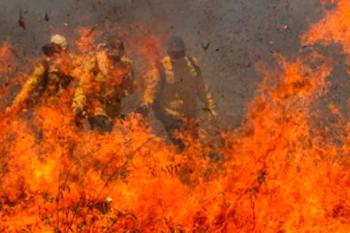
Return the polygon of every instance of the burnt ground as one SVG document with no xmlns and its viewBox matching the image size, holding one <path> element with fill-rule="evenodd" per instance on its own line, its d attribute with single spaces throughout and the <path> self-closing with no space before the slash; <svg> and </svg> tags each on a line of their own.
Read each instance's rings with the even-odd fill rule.
<svg viewBox="0 0 350 233">
<path fill-rule="evenodd" d="M 307 29 L 309 24 L 318 20 L 323 15 L 318 0 L 265 0 L 151 0 L 115 0 L 111 1 L 95 0 L 0 0 L 0 40 L 9 39 L 14 42 L 17 53 L 24 63 L 31 57 L 36 56 L 40 53 L 40 47 L 46 42 L 53 31 L 62 33 L 72 40 L 75 28 L 83 26 L 94 26 L 108 34 L 120 34 L 120 29 L 129 26 L 128 33 L 122 35 L 127 43 L 127 48 L 132 58 L 138 61 L 133 55 L 133 44 L 128 43 L 128 37 L 146 30 L 161 38 L 165 38 L 171 34 L 181 35 L 186 41 L 190 53 L 199 59 L 205 77 L 212 89 L 219 107 L 219 111 L 223 118 L 231 125 L 235 126 L 239 125 L 244 115 L 246 105 L 256 94 L 256 89 L 262 78 L 256 71 L 254 65 L 260 62 L 264 62 L 273 67 L 274 63 L 273 53 L 276 52 L 293 59 L 300 51 L 300 43 L 299 36 Z M 339 59 L 339 68 L 333 75 L 333 82 L 330 96 L 344 107 L 346 102 L 348 86 L 347 80 L 341 59 Z M 134 108 L 137 104 L 137 100 L 129 100 L 126 105 L 129 110 Z M 20 15 L 22 22 L 19 24 Z M 140 25 L 134 27 L 130 25 Z"/>
</svg>

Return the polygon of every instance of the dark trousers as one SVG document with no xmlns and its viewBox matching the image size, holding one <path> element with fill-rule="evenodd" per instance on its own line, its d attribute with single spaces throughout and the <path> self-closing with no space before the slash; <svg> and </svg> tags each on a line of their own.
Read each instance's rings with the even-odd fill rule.
<svg viewBox="0 0 350 233">
<path fill-rule="evenodd" d="M 197 122 L 192 122 L 192 120 L 188 119 L 180 119 L 160 110 L 156 110 L 155 113 L 156 118 L 162 123 L 170 141 L 175 145 L 181 150 L 185 149 L 185 144 L 182 140 L 177 137 L 176 136 L 176 132 L 182 132 L 186 131 L 190 133 L 194 139 L 198 137 L 198 130 L 199 126 Z"/>
<path fill-rule="evenodd" d="M 113 129 L 113 124 L 111 120 L 111 119 L 106 116 L 102 115 L 98 115 L 96 116 L 90 117 L 88 118 L 90 125 L 93 131 L 94 130 L 95 130 L 99 132 L 111 132 Z"/>
</svg>

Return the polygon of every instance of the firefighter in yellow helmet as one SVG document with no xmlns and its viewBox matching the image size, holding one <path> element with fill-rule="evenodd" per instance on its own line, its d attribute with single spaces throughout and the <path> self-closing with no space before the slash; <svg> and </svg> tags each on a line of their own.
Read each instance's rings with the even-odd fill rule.
<svg viewBox="0 0 350 233">
<path fill-rule="evenodd" d="M 123 98 L 133 93 L 135 88 L 134 79 L 134 75 L 131 61 L 125 55 L 124 43 L 119 39 L 115 41 L 107 44 L 101 44 L 99 45 L 96 53 L 88 59 L 84 65 L 82 75 L 74 96 L 72 107 L 76 115 L 76 122 L 79 127 L 86 118 L 91 129 L 103 132 L 108 132 L 112 130 L 112 124 L 114 119 L 121 116 L 121 103 Z"/>
<path fill-rule="evenodd" d="M 146 79 L 146 87 L 143 95 L 141 107 L 137 111 L 145 116 L 151 108 L 154 110 L 155 115 L 162 123 L 168 134 L 170 140 L 181 148 L 183 148 L 183 142 L 174 136 L 175 131 L 184 129 L 184 121 L 189 121 L 197 118 L 199 112 L 198 99 L 205 105 L 202 109 L 206 109 L 212 116 L 216 116 L 214 99 L 210 91 L 202 76 L 201 71 L 196 60 L 192 57 L 186 54 L 185 44 L 182 38 L 178 37 L 172 37 L 168 43 L 168 56 L 165 56 L 160 62 L 156 62 Z"/>
<path fill-rule="evenodd" d="M 61 35 L 52 35 L 50 43 L 42 47 L 42 50 L 44 57 L 35 67 L 33 71 L 19 93 L 15 98 L 11 106 L 6 109 L 7 113 L 20 111 L 39 103 L 37 102 L 52 104 L 56 103 L 59 98 L 67 88 L 73 79 L 71 75 L 73 63 L 69 54 L 67 40 Z"/>
</svg>

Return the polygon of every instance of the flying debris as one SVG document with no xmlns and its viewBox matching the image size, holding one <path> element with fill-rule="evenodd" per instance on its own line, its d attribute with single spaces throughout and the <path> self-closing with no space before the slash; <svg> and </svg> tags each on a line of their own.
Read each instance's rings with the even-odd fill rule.
<svg viewBox="0 0 350 233">
<path fill-rule="evenodd" d="M 209 43 L 201 43 L 201 46 L 204 51 L 207 51 L 209 48 L 211 44 L 211 42 L 207 42 Z"/>
<path fill-rule="evenodd" d="M 26 30 L 26 27 L 23 14 L 21 9 L 19 13 L 18 25 L 24 30 Z"/>
<path fill-rule="evenodd" d="M 49 17 L 47 12 L 46 11 L 44 18 L 44 20 L 48 22 L 49 21 Z"/>
</svg>

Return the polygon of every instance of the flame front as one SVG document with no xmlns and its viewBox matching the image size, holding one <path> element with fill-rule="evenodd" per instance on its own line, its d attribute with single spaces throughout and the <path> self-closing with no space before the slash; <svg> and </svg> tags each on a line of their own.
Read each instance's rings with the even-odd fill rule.
<svg viewBox="0 0 350 233">
<path fill-rule="evenodd" d="M 234 132 L 222 132 L 214 136 L 202 130 L 200 142 L 185 134 L 186 149 L 180 154 L 160 137 L 156 136 L 138 114 L 132 114 L 125 120 L 116 122 L 112 133 L 80 132 L 72 123 L 73 115 L 67 102 L 71 96 L 67 95 L 56 108 L 41 105 L 30 114 L 30 122 L 19 116 L 2 117 L 0 123 L 1 133 L 0 166 L 0 232 L 237 232 L 256 233 L 333 232 L 350 233 L 350 202 L 349 139 L 346 135 L 334 140 L 334 135 L 330 134 L 316 124 L 314 110 L 328 90 L 329 85 L 327 79 L 333 71 L 332 60 L 314 51 L 307 54 L 302 54 L 294 60 L 276 56 L 281 69 L 275 72 L 259 66 L 258 70 L 265 76 L 258 90 L 259 94 L 249 106 L 244 123 Z M 349 37 L 346 32 L 346 21 L 350 11 L 350 5 L 347 0 L 340 0 L 334 8 L 325 14 L 323 19 L 302 36 L 302 43 L 310 45 L 319 41 L 327 43 L 341 43 L 345 53 L 349 54 Z M 76 43 L 85 57 L 93 39 L 89 37 Z M 344 123 L 336 106 L 331 105 L 332 113 L 338 116 L 337 126 L 347 132 L 348 124 Z M 146 42 L 140 51 L 148 62 L 148 47 Z M 6 50 L 0 49 L 1 56 L 5 57 Z M 0 71 L 7 68 L 2 65 Z"/>
</svg>

